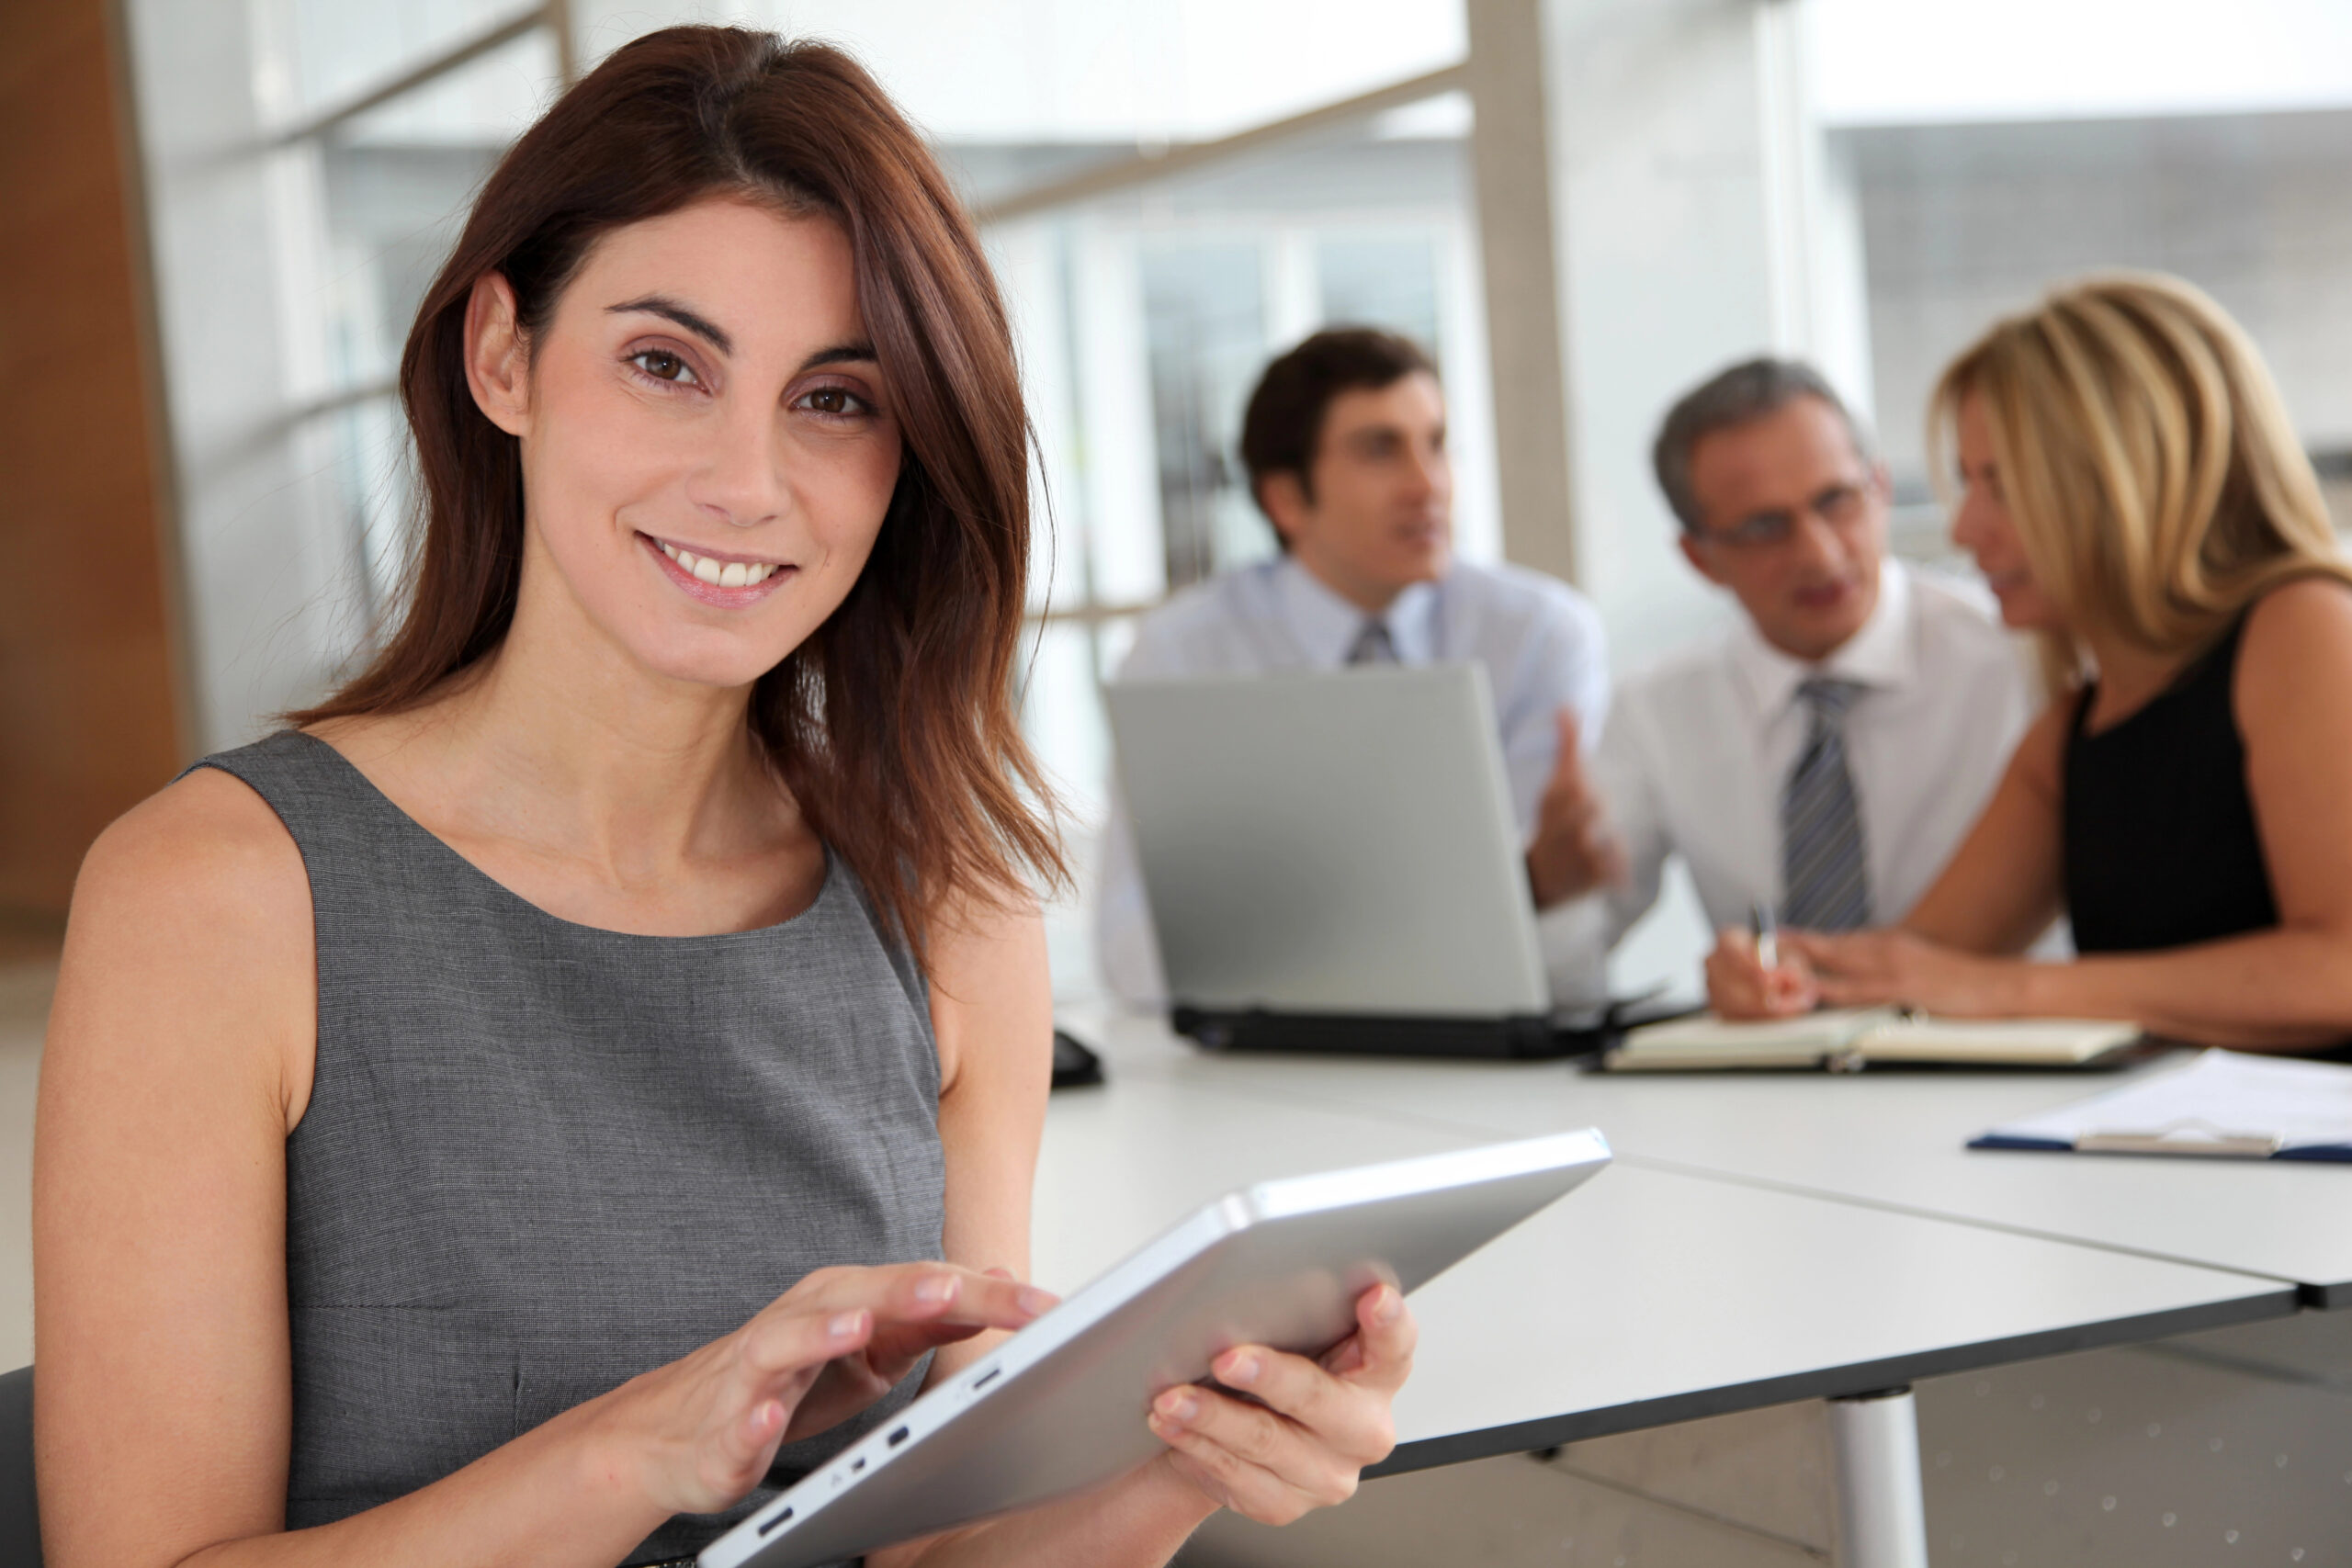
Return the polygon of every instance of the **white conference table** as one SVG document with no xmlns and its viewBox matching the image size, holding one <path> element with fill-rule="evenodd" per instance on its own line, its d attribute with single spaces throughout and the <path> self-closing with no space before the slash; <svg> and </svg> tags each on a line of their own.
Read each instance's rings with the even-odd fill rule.
<svg viewBox="0 0 2352 1568">
<path fill-rule="evenodd" d="M 2321 1163 L 2072 1156 L 1967 1150 L 1966 1140 L 1996 1123 L 2075 1100 L 2188 1059 L 2185 1053 L 2115 1074 L 1984 1074 L 1944 1072 L 1593 1076 L 1566 1063 L 1463 1063 L 1202 1055 L 1152 1021 L 1105 1016 L 1095 1021 L 1130 1072 L 1174 1082 L 1212 1081 L 1227 1093 L 1334 1104 L 1495 1136 L 1525 1136 L 1567 1126 L 1600 1125 L 1625 1160 L 2164 1258 L 2292 1281 L 2309 1307 L 2352 1307 L 2352 1169 Z"/>
<path fill-rule="evenodd" d="M 1577 1192 L 1416 1293 L 1422 1340 L 1414 1375 L 1396 1404 L 1399 1447 L 1382 1474 L 1817 1396 L 1859 1415 L 1838 1420 L 1841 1526 L 1859 1568 L 1924 1562 L 1915 1436 L 1908 1402 L 1854 1400 L 1930 1375 L 2290 1314 L 2298 1296 L 2290 1281 L 1623 1160 Z M 1438 1151 L 1525 1132 L 1597 1123 L 1625 1149 L 1634 1145 L 1600 1112 L 1532 1127 L 1518 1113 L 1475 1116 L 1420 1093 L 1459 1068 L 1446 1065 L 1384 1110 L 1325 1090 L 1373 1064 L 1203 1057 L 1172 1042 L 1155 1024 L 1093 1020 L 1078 1028 L 1105 1046 L 1108 1085 L 1054 1097 L 1037 1182 L 1035 1277 L 1064 1292 L 1082 1283 L 1202 1202 L 1254 1179 Z M 1538 1075 L 1492 1077 L 1496 1099 L 1536 1100 L 1526 1089 L 1569 1070 L 1555 1065 Z M 1260 1067 L 1313 1069 L 1300 1083 Z"/>
</svg>

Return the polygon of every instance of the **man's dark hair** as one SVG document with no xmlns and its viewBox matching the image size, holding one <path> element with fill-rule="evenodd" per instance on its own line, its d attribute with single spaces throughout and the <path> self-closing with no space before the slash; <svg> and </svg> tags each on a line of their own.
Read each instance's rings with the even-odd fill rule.
<svg viewBox="0 0 2352 1568">
<path fill-rule="evenodd" d="M 1329 406 L 1343 391 L 1384 389 L 1416 372 L 1437 376 L 1431 359 L 1418 344 L 1400 335 L 1367 327 L 1333 327 L 1317 332 L 1268 365 L 1246 405 L 1239 446 L 1253 499 L 1264 512 L 1263 485 L 1274 474 L 1295 475 L 1311 501 L 1311 467 Z"/>
<path fill-rule="evenodd" d="M 1703 437 L 1763 418 L 1804 396 L 1818 399 L 1836 412 L 1846 427 L 1857 456 L 1867 463 L 1873 459 L 1869 437 L 1825 378 L 1815 367 L 1799 361 L 1761 356 L 1729 367 L 1681 398 L 1668 413 L 1652 448 L 1657 479 L 1686 533 L 1696 533 L 1704 525 L 1701 507 L 1691 484 L 1691 457 Z"/>
</svg>

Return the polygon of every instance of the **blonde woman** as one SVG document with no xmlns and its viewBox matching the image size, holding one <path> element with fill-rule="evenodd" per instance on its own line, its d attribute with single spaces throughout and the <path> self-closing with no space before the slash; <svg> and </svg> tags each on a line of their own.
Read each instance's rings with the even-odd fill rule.
<svg viewBox="0 0 2352 1568">
<path fill-rule="evenodd" d="M 2010 626 L 2038 635 L 2052 701 L 2017 749 L 1996 795 L 1938 882 L 1899 927 L 1840 937 L 1791 932 L 1783 968 L 1766 973 L 1738 943 L 1710 961 L 1709 980 L 1719 1010 L 1752 1015 L 1895 1001 L 1953 1016 L 2117 1016 L 2173 1038 L 2261 1049 L 2308 1050 L 2352 1038 L 2352 578 L 2271 378 L 2249 339 L 2211 299 L 2177 278 L 2135 273 L 2099 277 L 2057 291 L 2038 309 L 1998 323 L 1944 371 L 1932 402 L 1935 446 L 1955 445 L 1961 493 L 1952 537 L 1973 554 Z M 2062 912 L 2071 917 L 2078 960 L 2042 964 L 2017 956 Z"/>
</svg>

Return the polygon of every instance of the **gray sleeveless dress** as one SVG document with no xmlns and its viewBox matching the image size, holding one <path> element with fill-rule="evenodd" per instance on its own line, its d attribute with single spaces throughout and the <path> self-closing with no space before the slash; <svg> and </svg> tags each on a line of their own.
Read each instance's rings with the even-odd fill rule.
<svg viewBox="0 0 2352 1568">
<path fill-rule="evenodd" d="M 323 742 L 290 731 L 205 761 L 251 785 L 275 809 L 301 852 L 312 894 L 318 953 L 317 1071 L 310 1105 L 288 1143 L 287 1260 L 294 1382 L 288 1528 L 324 1524 L 420 1488 L 570 1407 L 729 1332 L 817 1267 L 936 1258 L 943 1244 L 944 1166 L 937 1129 L 939 1071 L 922 976 L 902 950 L 882 940 L 861 885 L 836 856 L 812 907 L 784 924 L 742 933 L 658 939 L 576 925 L 548 914 L 498 885 L 408 817 Z M 765 1486 L 728 1516 L 676 1517 L 625 1559 L 631 1564 L 684 1557 L 913 1397 L 921 1367 L 873 1412 L 782 1451 Z"/>
</svg>

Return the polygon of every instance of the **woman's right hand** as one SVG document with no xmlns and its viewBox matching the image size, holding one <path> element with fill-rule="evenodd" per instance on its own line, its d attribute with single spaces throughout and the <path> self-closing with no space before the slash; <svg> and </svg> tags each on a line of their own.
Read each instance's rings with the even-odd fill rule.
<svg viewBox="0 0 2352 1568">
<path fill-rule="evenodd" d="M 1716 945 L 1706 960 L 1704 969 L 1710 1009 L 1725 1020 L 1753 1021 L 1791 1017 L 1812 1010 L 1821 1000 L 1816 978 L 1803 958 L 1782 942 L 1777 965 L 1768 969 L 1762 963 L 1751 932 L 1729 926 L 1719 932 Z"/>
<path fill-rule="evenodd" d="M 902 1379 L 925 1352 L 991 1329 L 1019 1329 L 1055 1303 L 1055 1297 L 998 1271 L 983 1273 L 942 1263 L 817 1269 L 732 1334 L 630 1381 L 599 1401 L 600 1471 L 612 1481 L 634 1484 L 664 1513 L 710 1513 L 732 1506 L 763 1479 L 782 1441 L 820 1432 L 866 1407 Z"/>
</svg>

